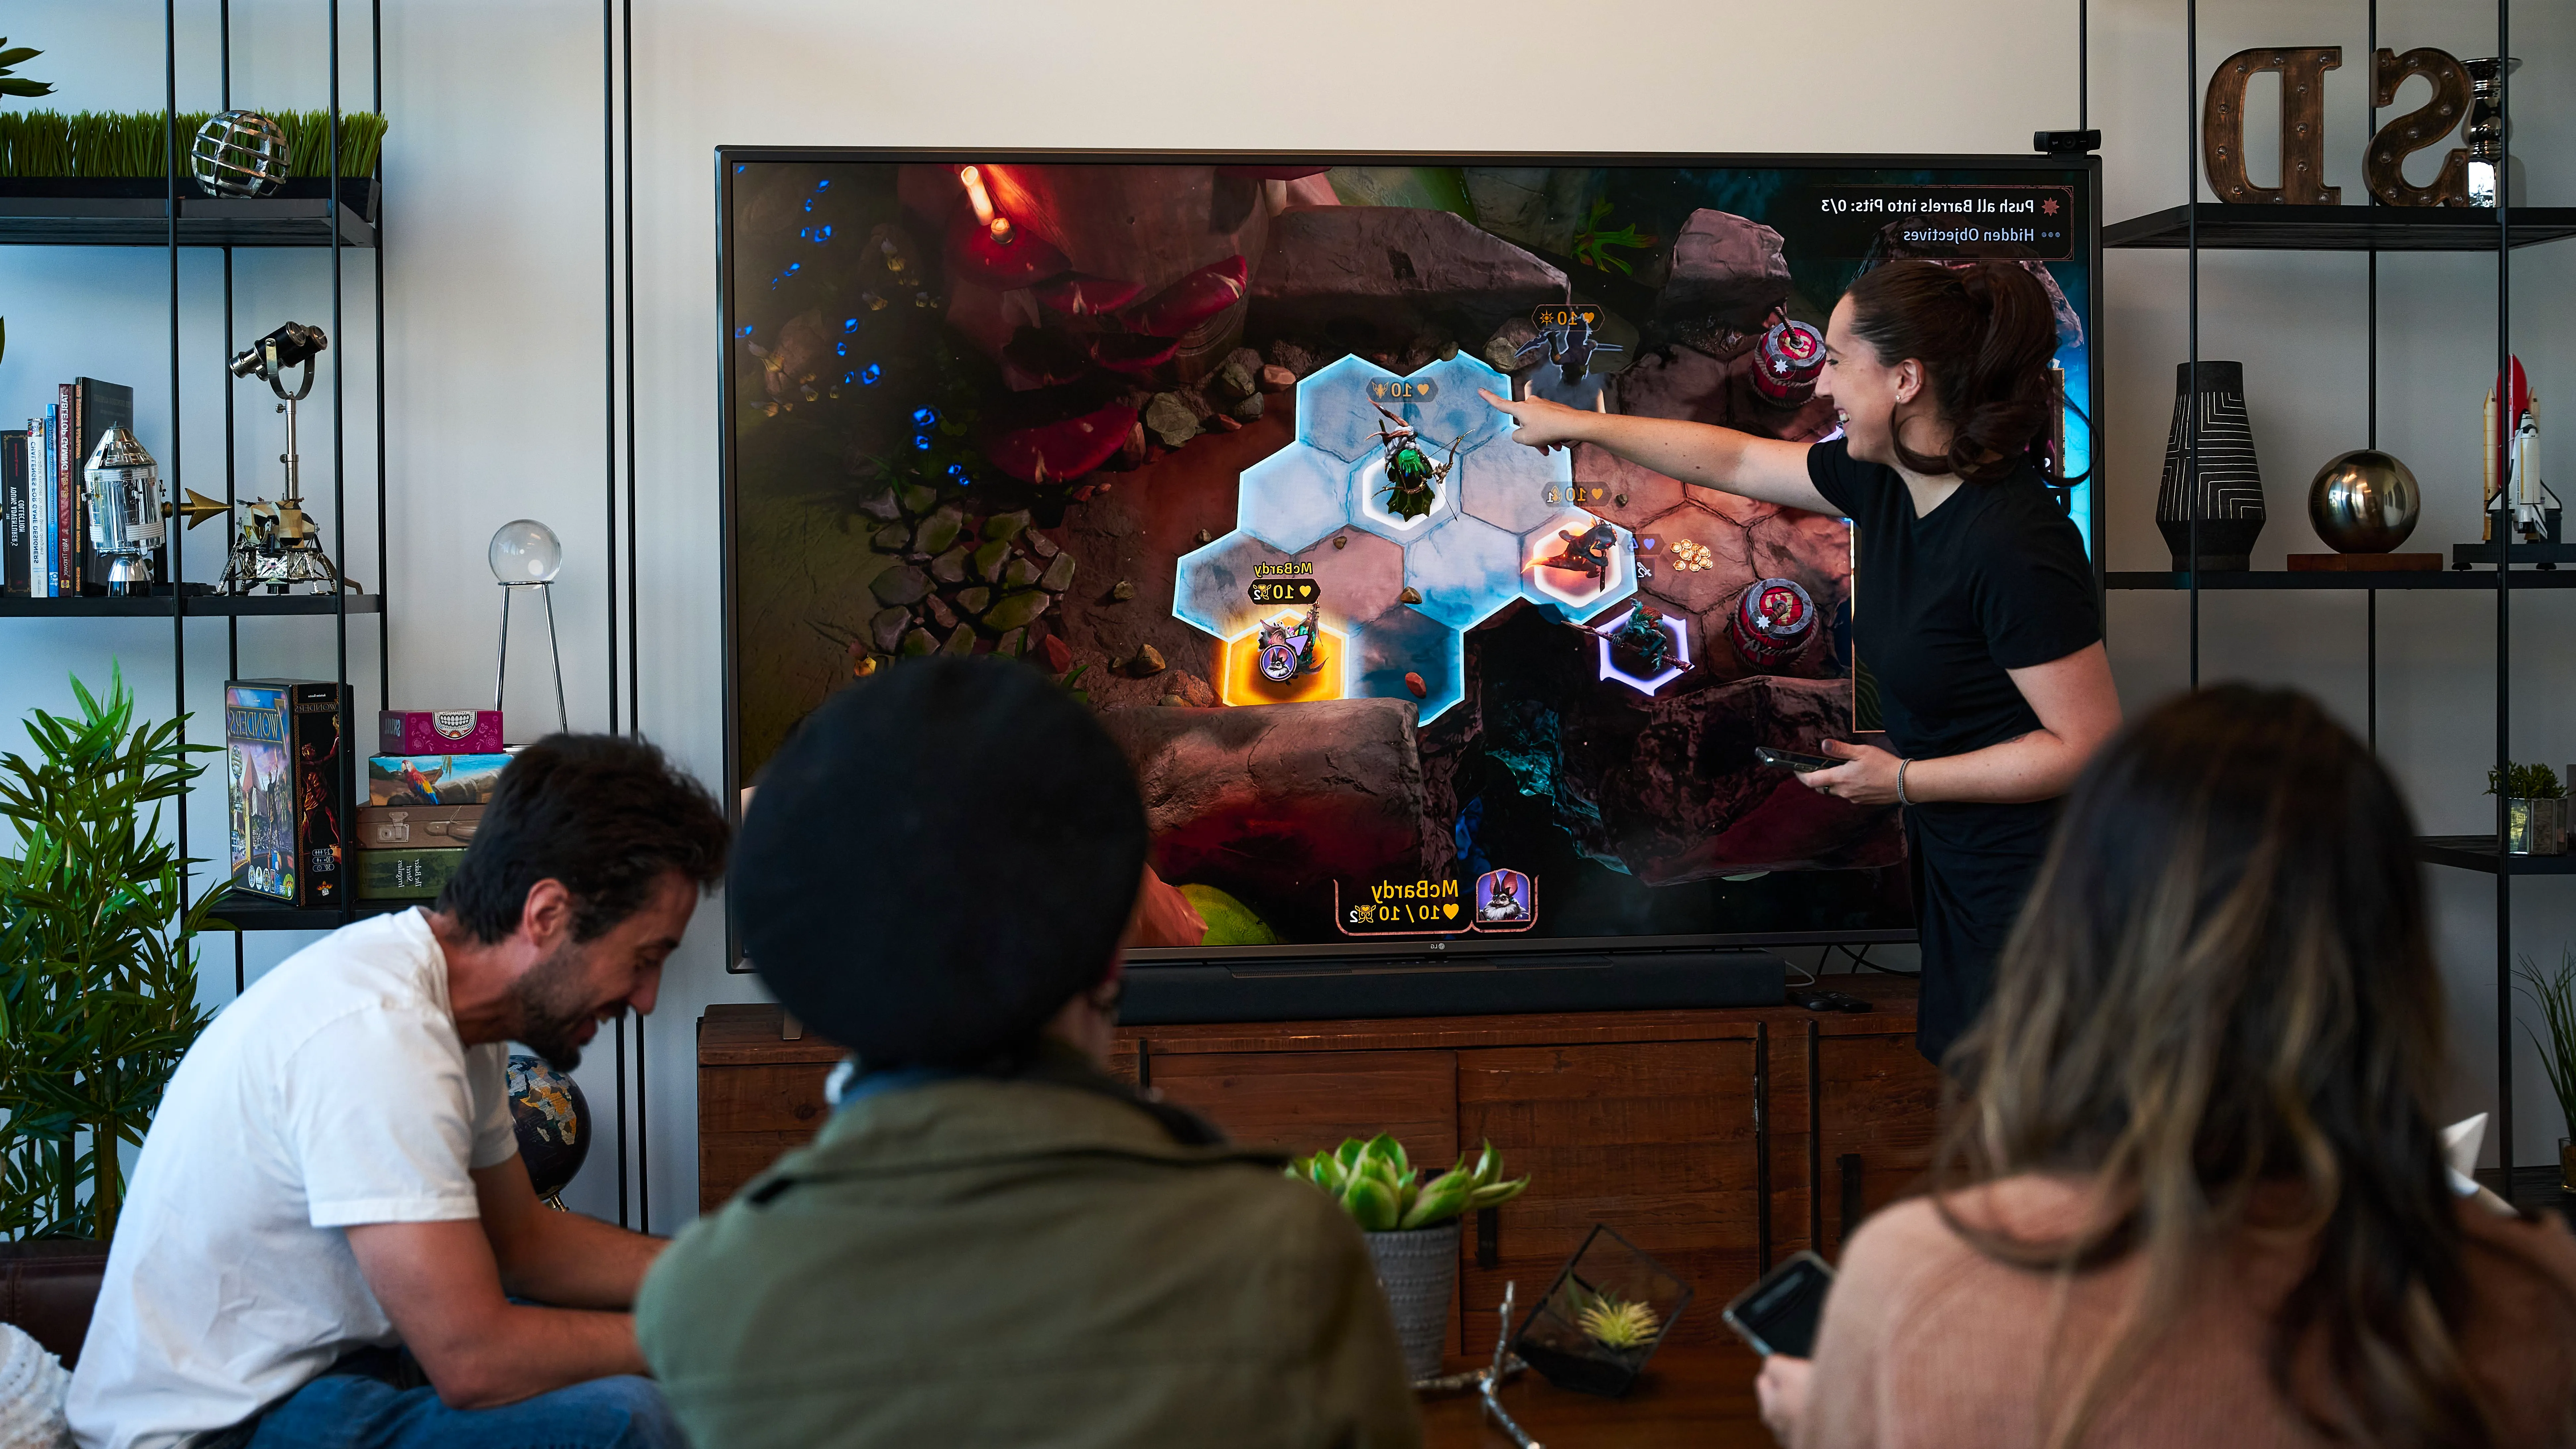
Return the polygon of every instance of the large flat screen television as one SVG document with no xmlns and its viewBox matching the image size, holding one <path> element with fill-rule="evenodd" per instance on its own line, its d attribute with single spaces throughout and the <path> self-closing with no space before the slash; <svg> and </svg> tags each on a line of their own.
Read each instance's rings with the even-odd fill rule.
<svg viewBox="0 0 2576 1449">
<path fill-rule="evenodd" d="M 1018 655 L 1086 698 L 1129 752 L 1150 805 L 1156 871 L 1206 922 L 1204 937 L 1138 953 L 1149 962 L 1902 940 L 1913 926 L 1897 816 L 1817 796 L 1754 756 L 1872 727 L 1869 657 L 1851 641 L 1848 525 L 1684 486 L 1586 447 L 1547 455 L 1520 445 L 1480 389 L 1821 441 L 1836 431 L 1831 404 L 1811 395 L 1817 331 L 1856 274 L 1897 257 L 2012 257 L 2034 271 L 2058 306 L 2065 398 L 2053 481 L 2089 544 L 2099 533 L 2094 453 L 2098 173 L 2088 157 L 1315 156 L 729 148 L 719 150 L 728 767 L 741 785 L 826 695 L 915 655 L 966 652 Z"/>
</svg>

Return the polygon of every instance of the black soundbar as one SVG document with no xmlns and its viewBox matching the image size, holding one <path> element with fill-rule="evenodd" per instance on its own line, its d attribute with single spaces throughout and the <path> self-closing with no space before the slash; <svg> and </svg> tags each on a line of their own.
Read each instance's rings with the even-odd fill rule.
<svg viewBox="0 0 2576 1449">
<path fill-rule="evenodd" d="M 1227 963 L 1130 963 L 1119 1020 L 1134 1025 L 1781 1005 L 1785 995 L 1786 962 L 1767 950 L 1740 948 L 1566 954 L 1536 953 L 1456 958 L 1276 958 Z"/>
</svg>

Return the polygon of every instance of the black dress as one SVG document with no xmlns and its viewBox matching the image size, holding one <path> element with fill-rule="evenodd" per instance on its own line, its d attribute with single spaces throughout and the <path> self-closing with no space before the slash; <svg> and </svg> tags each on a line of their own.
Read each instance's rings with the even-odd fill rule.
<svg viewBox="0 0 2576 1449">
<path fill-rule="evenodd" d="M 2005 672 L 2062 659 L 2102 639 L 2094 576 L 2078 532 L 2030 465 L 1999 482 L 1965 482 L 1928 516 L 1917 518 L 1904 478 L 1890 467 L 1851 460 L 1845 439 L 1812 447 L 1807 465 L 1813 485 L 1854 525 L 1853 636 L 1857 662 L 1874 677 L 1892 751 L 1907 759 L 1953 757 L 2040 730 L 2041 723 Z M 1923 963 L 1917 1042 L 1936 1063 L 1984 1007 L 1992 992 L 1995 961 L 2030 888 L 2055 821 L 2056 801 L 2019 804 L 1944 802 L 1913 805 L 1904 812 Z"/>
</svg>

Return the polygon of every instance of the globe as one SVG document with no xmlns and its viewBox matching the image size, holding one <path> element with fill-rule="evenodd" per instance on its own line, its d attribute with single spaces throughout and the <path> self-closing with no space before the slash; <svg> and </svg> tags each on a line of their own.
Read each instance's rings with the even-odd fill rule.
<svg viewBox="0 0 2576 1449">
<path fill-rule="evenodd" d="M 537 1056 L 514 1054 L 507 1059 L 507 1087 L 520 1153 L 538 1198 L 554 1203 L 582 1167 L 590 1142 L 591 1123 L 583 1093 L 574 1079 Z"/>
<path fill-rule="evenodd" d="M 550 527 L 536 520 L 520 519 L 504 524 L 494 535 L 488 548 L 488 561 L 494 575 L 502 584 L 536 584 L 552 582 L 563 561 L 560 541 Z"/>
<path fill-rule="evenodd" d="M 192 175 L 211 196 L 262 197 L 276 190 L 288 177 L 291 147 L 277 122 L 251 111 L 236 109 L 216 114 L 201 127 L 191 144 L 189 156 Z"/>
</svg>

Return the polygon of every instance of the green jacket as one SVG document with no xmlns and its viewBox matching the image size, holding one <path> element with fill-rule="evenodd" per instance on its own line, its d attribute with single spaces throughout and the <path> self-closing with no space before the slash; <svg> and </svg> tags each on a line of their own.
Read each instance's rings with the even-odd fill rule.
<svg viewBox="0 0 2576 1449">
<path fill-rule="evenodd" d="M 642 1348 L 697 1449 L 1010 1446 L 1014 1449 L 1189 1449 L 1414 1449 L 1422 1435 L 1388 1312 L 1359 1232 L 1324 1194 L 1280 1175 L 1278 1158 L 1215 1144 L 1198 1145 L 1109 1079 L 1059 1067 L 1036 1079 L 955 1078 L 860 1098 L 840 1109 L 811 1145 L 789 1154 L 724 1207 L 685 1230 L 649 1273 L 635 1309 Z"/>
</svg>

